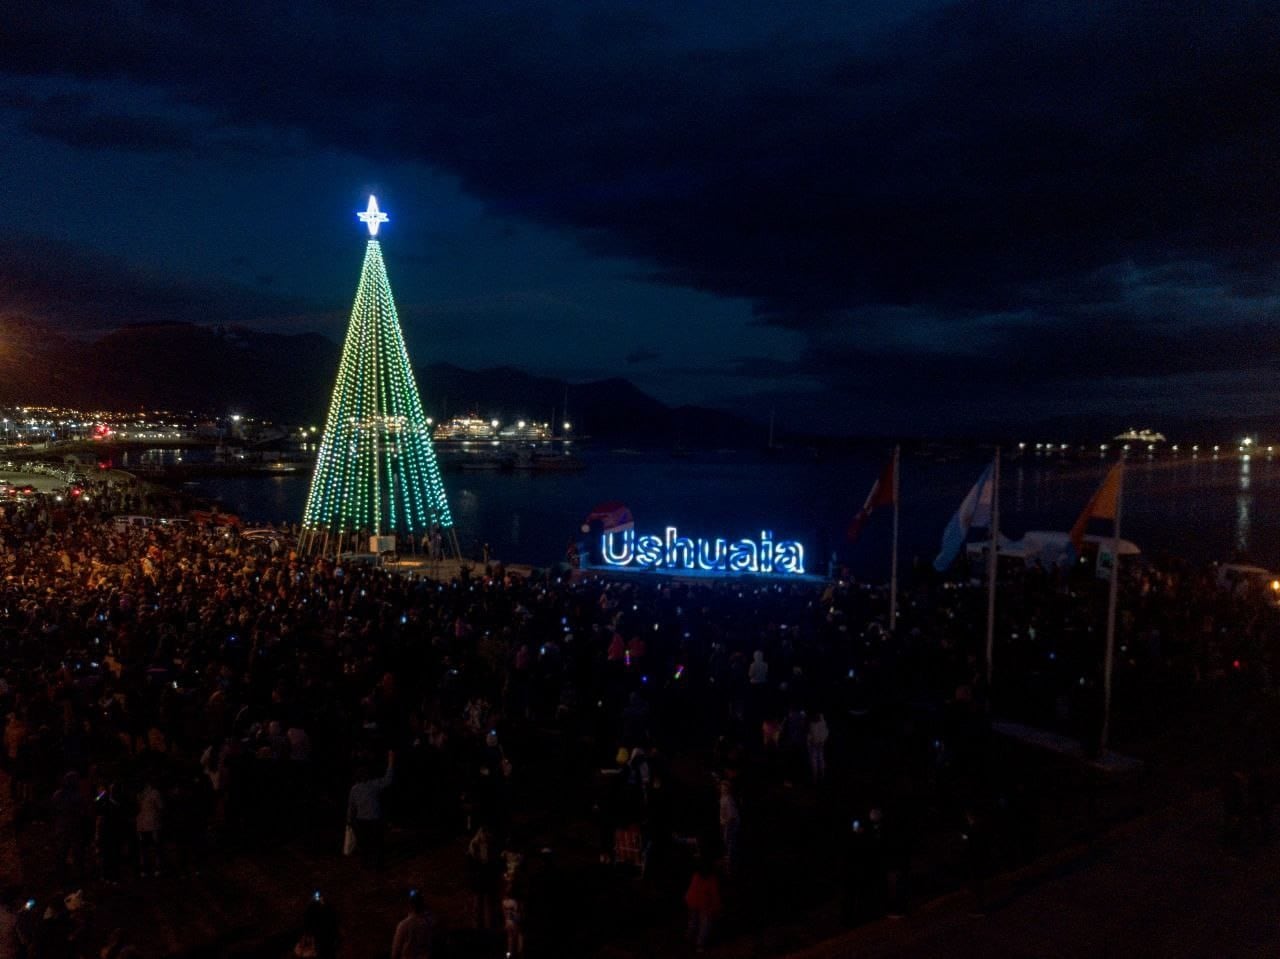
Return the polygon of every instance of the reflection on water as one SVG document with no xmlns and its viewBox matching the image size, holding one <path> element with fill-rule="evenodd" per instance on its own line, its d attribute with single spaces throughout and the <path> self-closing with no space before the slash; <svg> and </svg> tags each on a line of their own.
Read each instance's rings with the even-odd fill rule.
<svg viewBox="0 0 1280 959">
<path fill-rule="evenodd" d="M 478 507 L 478 499 L 474 491 L 468 488 L 463 488 L 449 493 L 449 504 L 456 523 L 463 527 L 470 521 L 474 521 Z"/>
<path fill-rule="evenodd" d="M 118 456 L 118 461 L 115 465 L 125 469 L 142 466 L 167 466 L 187 462 L 208 462 L 212 460 L 212 453 L 206 449 L 188 450 L 177 448 L 150 448 L 139 450 L 124 450 Z"/>
<path fill-rule="evenodd" d="M 1237 508 L 1236 531 L 1236 549 L 1241 552 L 1247 552 L 1249 546 L 1250 518 L 1253 496 L 1250 490 L 1250 475 L 1251 463 L 1249 454 L 1241 456 L 1239 478 L 1239 493 L 1236 499 Z"/>
<path fill-rule="evenodd" d="M 639 528 L 659 532 L 668 524 L 701 536 L 755 536 L 761 529 L 802 541 L 813 556 L 835 550 L 857 575 L 878 580 L 887 575 L 891 516 L 877 510 L 855 544 L 847 544 L 844 533 L 884 462 L 885 450 L 871 449 L 847 458 L 804 463 L 763 461 L 748 454 L 696 455 L 676 460 L 658 453 L 616 457 L 588 453 L 589 469 L 576 474 L 446 474 L 445 481 L 460 541 L 468 555 L 477 555 L 487 542 L 495 555 L 518 562 L 551 563 L 563 557 L 566 541 L 577 536 L 584 516 L 598 503 L 616 499 L 631 508 Z M 1280 527 L 1280 473 L 1264 455 L 1250 460 L 1202 455 L 1134 460 L 1127 476 L 1123 507 L 1123 535 L 1148 553 L 1180 554 L 1194 561 L 1227 560 L 1246 551 L 1250 562 L 1280 569 L 1280 537 L 1251 534 Z M 1068 530 L 1112 463 L 1108 459 L 1060 463 L 1011 458 L 1002 487 L 1002 533 L 1016 540 L 1029 530 Z M 940 463 L 904 451 L 901 472 L 901 558 L 904 568 L 918 560 L 927 563 L 936 553 L 943 528 L 987 462 L 981 455 Z M 210 478 L 200 483 L 203 493 L 221 500 L 223 508 L 253 521 L 296 522 L 302 513 L 309 476 Z"/>
</svg>

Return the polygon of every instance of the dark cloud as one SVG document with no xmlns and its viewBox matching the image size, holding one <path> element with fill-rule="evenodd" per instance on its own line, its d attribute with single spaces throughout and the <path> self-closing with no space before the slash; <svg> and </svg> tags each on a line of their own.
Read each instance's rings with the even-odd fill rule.
<svg viewBox="0 0 1280 959">
<path fill-rule="evenodd" d="M 117 259 L 38 236 L 0 237 L 0 290 L 5 291 L 0 311 L 10 317 L 22 317 L 71 332 L 95 332 L 135 323 L 169 322 L 271 324 L 296 323 L 299 315 L 316 318 L 325 316 L 315 304 L 300 299 L 275 296 L 260 290 L 200 279 L 162 275 Z"/>
<path fill-rule="evenodd" d="M 25 124 L 29 132 L 75 147 L 145 153 L 168 152 L 191 149 L 195 144 L 195 135 L 192 127 L 161 116 L 134 115 L 97 111 L 84 96 L 56 96 L 30 107 Z"/>
<path fill-rule="evenodd" d="M 626 355 L 625 360 L 627 364 L 631 365 L 653 363 L 661 358 L 661 354 L 655 351 L 644 348 L 637 348 Z"/>
<path fill-rule="evenodd" d="M 792 363 L 747 362 L 741 371 L 750 376 L 794 374 L 818 377 L 832 390 L 861 393 L 873 386 L 885 388 L 904 383 L 940 401 L 959 384 L 968 384 L 996 395 L 1072 382 L 1081 385 L 1126 378 L 1167 378 L 1190 374 L 1270 370 L 1280 368 L 1280 355 L 1255 353 L 1255 345 L 1268 339 L 1275 328 L 1269 324 L 1204 325 L 1178 330 L 1154 330 L 1121 316 L 1100 316 L 1088 321 L 1052 326 L 1018 326 L 993 332 L 989 349 L 968 354 L 917 349 L 864 349 L 850 343 L 841 348 L 829 344 L 810 350 Z"/>
<path fill-rule="evenodd" d="M 418 160 L 448 171 L 495 211 L 574 231 L 587 250 L 641 259 L 657 281 L 750 300 L 761 322 L 803 332 L 809 345 L 798 361 L 744 362 L 743 379 L 817 378 L 853 401 L 881 388 L 921 402 L 979 382 L 992 391 L 1030 390 L 1041 384 L 1270 369 L 1280 241 L 1280 58 L 1280 12 L 1246 0 L 1200 2 L 1009 5 L 992 1 L 919 4 L 893 17 L 871 4 L 828 5 L 804 24 L 763 3 L 716 4 L 694 11 L 670 5 L 444 3 L 435 5 L 294 3 L 284 10 L 207 4 L 144 10 L 122 0 L 85 19 L 82 4 L 64 0 L 29 10 L 0 37 L 0 60 L 12 74 L 137 83 L 205 113 L 226 130 L 267 128 L 386 161 Z M 132 114 L 105 117 L 83 102 L 29 121 L 30 128 L 73 144 L 128 149 L 183 149 L 184 130 Z"/>
</svg>

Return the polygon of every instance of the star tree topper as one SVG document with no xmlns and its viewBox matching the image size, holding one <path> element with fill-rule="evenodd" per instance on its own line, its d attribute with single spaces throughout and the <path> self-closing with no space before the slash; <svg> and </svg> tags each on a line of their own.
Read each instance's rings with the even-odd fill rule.
<svg viewBox="0 0 1280 959">
<path fill-rule="evenodd" d="M 375 196 L 371 195 L 365 212 L 358 213 L 357 218 L 366 224 L 372 237 L 376 237 L 380 225 L 390 220 L 388 215 L 379 210 Z"/>
</svg>

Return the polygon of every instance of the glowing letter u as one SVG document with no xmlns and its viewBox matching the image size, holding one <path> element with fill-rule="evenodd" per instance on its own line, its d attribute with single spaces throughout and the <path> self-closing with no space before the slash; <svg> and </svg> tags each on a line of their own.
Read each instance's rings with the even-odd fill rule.
<svg viewBox="0 0 1280 959">
<path fill-rule="evenodd" d="M 630 564 L 633 558 L 634 536 L 634 530 L 623 530 L 621 534 L 621 550 L 617 548 L 615 538 L 619 533 L 607 533 L 602 535 L 602 553 L 604 561 L 607 565 L 622 566 Z"/>
<path fill-rule="evenodd" d="M 714 540 L 698 539 L 698 567 L 705 571 L 723 570 L 725 568 L 727 548 L 725 539 L 718 538 Z"/>
</svg>

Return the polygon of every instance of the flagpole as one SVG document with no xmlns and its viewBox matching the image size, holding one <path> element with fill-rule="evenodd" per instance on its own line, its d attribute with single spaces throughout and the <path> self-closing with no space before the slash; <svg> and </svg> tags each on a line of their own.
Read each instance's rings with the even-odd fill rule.
<svg viewBox="0 0 1280 959">
<path fill-rule="evenodd" d="M 1100 754 L 1105 753 L 1109 739 L 1115 630 L 1120 560 L 1120 543 L 1121 513 L 1123 493 L 1123 452 L 1119 466 L 1120 470 L 1116 492 L 1114 527 L 1112 541 L 1112 562 L 1110 574 L 1109 596 L 1104 667 L 1104 706 L 1102 727 L 1099 748 Z"/>
<path fill-rule="evenodd" d="M 995 452 L 992 481 L 992 506 L 990 530 L 991 538 L 989 551 L 987 576 L 988 580 L 986 650 L 986 677 L 989 695 L 992 681 L 995 620 L 996 584 L 998 569 L 1000 460 L 1000 449 L 997 445 Z"/>
<path fill-rule="evenodd" d="M 893 519 L 891 560 L 889 626 L 892 633 L 896 628 L 897 606 L 898 548 L 899 526 L 899 472 L 900 446 L 895 445 L 893 456 Z"/>
</svg>

